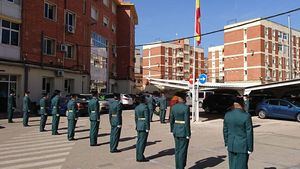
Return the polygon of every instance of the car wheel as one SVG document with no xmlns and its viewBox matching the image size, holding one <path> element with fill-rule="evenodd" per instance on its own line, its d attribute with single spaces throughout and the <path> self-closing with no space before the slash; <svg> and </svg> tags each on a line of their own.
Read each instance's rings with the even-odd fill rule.
<svg viewBox="0 0 300 169">
<path fill-rule="evenodd" d="M 206 113 L 209 113 L 210 111 L 208 107 L 207 107 L 204 109 Z"/>
<path fill-rule="evenodd" d="M 258 114 L 259 118 L 264 119 L 266 118 L 266 112 L 264 110 L 260 110 Z"/>
<path fill-rule="evenodd" d="M 202 102 L 199 102 L 199 108 L 202 108 L 203 104 L 202 106 Z"/>
<path fill-rule="evenodd" d="M 300 121 L 300 113 L 299 112 L 296 119 L 299 123 Z"/>
</svg>

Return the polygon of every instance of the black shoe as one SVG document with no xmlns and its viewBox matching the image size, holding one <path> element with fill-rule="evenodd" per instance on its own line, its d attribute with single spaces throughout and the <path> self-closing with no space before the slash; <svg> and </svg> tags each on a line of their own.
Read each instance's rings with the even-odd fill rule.
<svg viewBox="0 0 300 169">
<path fill-rule="evenodd" d="M 28 125 L 22 125 L 25 127 L 31 127 Z"/>
<path fill-rule="evenodd" d="M 141 160 L 135 160 L 138 162 L 149 162 L 149 160 L 145 158 Z"/>
<path fill-rule="evenodd" d="M 52 133 L 52 135 L 60 135 L 57 131 L 56 133 Z"/>
<path fill-rule="evenodd" d="M 40 132 L 46 132 L 46 130 L 42 129 L 44 130 L 40 130 Z"/>
<path fill-rule="evenodd" d="M 8 121 L 8 123 L 15 123 L 12 121 Z"/>
<path fill-rule="evenodd" d="M 121 151 L 117 149 L 118 150 L 109 151 L 112 153 L 117 153 L 121 152 Z"/>
<path fill-rule="evenodd" d="M 90 146 L 97 146 L 97 144 L 90 144 Z"/>
</svg>

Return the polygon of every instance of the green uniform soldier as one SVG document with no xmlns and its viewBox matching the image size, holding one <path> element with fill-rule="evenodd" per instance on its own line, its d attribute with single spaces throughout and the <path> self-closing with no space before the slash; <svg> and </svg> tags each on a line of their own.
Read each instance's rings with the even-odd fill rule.
<svg viewBox="0 0 300 169">
<path fill-rule="evenodd" d="M 150 112 L 150 119 L 151 123 L 153 120 L 154 106 L 154 100 L 152 95 L 150 95 L 148 96 L 146 102 L 147 100 L 147 105 Z"/>
<path fill-rule="evenodd" d="M 59 124 L 60 118 L 60 92 L 59 90 L 55 90 L 54 95 L 54 96 L 51 101 L 52 113 L 52 135 L 58 135 L 59 133 L 57 132 Z"/>
<path fill-rule="evenodd" d="M 150 113 L 147 105 L 146 104 L 146 100 L 145 96 L 141 96 L 139 99 L 139 103 L 140 103 L 135 109 L 135 119 L 137 134 L 136 153 L 136 161 L 139 162 L 145 162 L 149 161 L 149 160 L 145 158 L 144 153 L 146 146 L 148 135 L 150 128 Z"/>
<path fill-rule="evenodd" d="M 110 152 L 113 153 L 119 152 L 121 151 L 117 149 L 119 142 L 121 132 L 122 122 L 122 106 L 120 102 L 120 97 L 119 95 L 115 95 L 114 98 L 116 100 L 111 101 L 109 105 L 109 118 L 111 126 L 110 141 Z"/>
<path fill-rule="evenodd" d="M 68 135 L 67 137 L 69 141 L 76 140 L 74 139 L 76 123 L 78 117 L 77 113 L 78 115 L 78 109 L 76 101 L 77 97 L 75 94 L 72 94 L 70 99 L 67 105 L 67 110 L 68 108 L 67 112 L 68 126 Z"/>
<path fill-rule="evenodd" d="M 189 142 L 190 136 L 191 138 L 190 121 L 190 113 L 189 108 L 185 103 L 185 94 L 183 93 L 179 93 L 178 96 L 178 103 L 173 106 L 171 112 L 170 123 L 171 131 L 173 134 L 175 142 L 175 159 L 176 169 L 183 169 L 186 165 L 187 158 L 187 154 Z"/>
<path fill-rule="evenodd" d="M 159 100 L 160 114 L 160 121 L 161 123 L 165 123 L 165 119 L 167 106 L 167 100 L 163 92 L 161 95 L 161 98 Z"/>
<path fill-rule="evenodd" d="M 244 106 L 242 98 L 235 98 L 233 105 L 233 109 L 225 114 L 224 120 L 223 131 L 225 145 L 228 151 L 229 165 L 229 169 L 248 169 L 248 164 L 247 166 L 249 156 L 253 151 L 253 129 L 252 122 L 250 114 L 244 111 L 243 106 Z"/>
<path fill-rule="evenodd" d="M 244 95 L 244 110 L 249 113 L 249 109 L 250 105 L 249 96 L 248 95 Z"/>
<path fill-rule="evenodd" d="M 15 93 L 12 89 L 10 92 L 10 94 L 8 98 L 8 104 L 7 108 L 8 116 L 8 123 L 13 123 L 13 113 L 15 109 L 16 105 L 15 97 Z"/>
<path fill-rule="evenodd" d="M 39 104 L 40 102 L 40 108 L 39 112 L 41 116 L 40 125 L 40 132 L 44 132 L 45 131 L 45 127 L 47 120 L 49 107 L 48 100 L 49 97 L 48 94 L 43 94 L 43 97 L 41 98 Z"/>
<path fill-rule="evenodd" d="M 29 115 L 31 107 L 31 101 L 29 97 L 30 92 L 28 90 L 27 92 L 26 90 L 25 95 L 23 99 L 23 125 L 24 127 L 28 127 Z"/>
<path fill-rule="evenodd" d="M 88 105 L 88 111 L 90 119 L 90 146 L 95 146 L 97 145 L 97 141 L 99 128 L 100 120 L 99 103 L 97 97 L 97 93 L 96 91 L 92 93 L 93 97 L 89 102 Z"/>
</svg>

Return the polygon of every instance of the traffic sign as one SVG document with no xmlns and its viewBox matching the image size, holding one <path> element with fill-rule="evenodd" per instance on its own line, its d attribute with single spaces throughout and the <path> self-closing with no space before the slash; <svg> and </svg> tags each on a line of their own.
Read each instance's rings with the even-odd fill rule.
<svg viewBox="0 0 300 169">
<path fill-rule="evenodd" d="M 206 74 L 203 74 L 199 75 L 199 83 L 202 84 L 206 83 L 207 81 L 207 75 Z"/>
</svg>

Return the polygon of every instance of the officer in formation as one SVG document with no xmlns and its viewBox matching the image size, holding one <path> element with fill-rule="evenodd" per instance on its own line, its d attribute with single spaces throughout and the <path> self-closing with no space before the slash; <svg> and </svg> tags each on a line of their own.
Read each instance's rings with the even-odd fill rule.
<svg viewBox="0 0 300 169">
<path fill-rule="evenodd" d="M 24 127 L 28 127 L 29 115 L 31 108 L 31 101 L 29 97 L 30 92 L 28 90 L 27 92 L 26 90 L 25 95 L 23 99 L 23 125 Z"/>
<path fill-rule="evenodd" d="M 148 108 L 150 112 L 150 119 L 151 123 L 153 121 L 152 117 L 153 119 L 154 107 L 154 100 L 152 95 L 150 94 L 149 94 L 146 99 L 146 101 Z"/>
<path fill-rule="evenodd" d="M 187 154 L 189 142 L 190 136 L 191 138 L 190 119 L 190 112 L 189 108 L 185 103 L 185 94 L 183 93 L 178 93 L 178 103 L 173 106 L 171 111 L 170 122 L 171 131 L 173 134 L 175 142 L 175 157 L 176 169 L 183 169 L 186 165 L 187 158 Z"/>
<path fill-rule="evenodd" d="M 99 94 L 95 91 L 93 92 L 92 93 L 92 99 L 89 101 L 88 106 L 88 110 L 90 122 L 90 146 L 96 146 L 97 144 L 97 140 L 99 128 L 100 120 L 99 102 L 97 97 L 98 95 Z"/>
<path fill-rule="evenodd" d="M 253 151 L 253 129 L 251 117 L 249 113 L 244 110 L 244 102 L 242 98 L 236 98 L 233 102 L 233 109 L 225 114 L 224 120 L 223 131 L 225 146 L 228 149 L 229 167 L 231 169 L 248 169 L 248 164 L 247 166 L 249 156 Z"/>
<path fill-rule="evenodd" d="M 165 123 L 166 112 L 167 106 L 167 100 L 164 94 L 165 93 L 161 93 L 161 97 L 159 99 L 160 117 L 160 121 L 161 123 Z"/>
<path fill-rule="evenodd" d="M 59 133 L 57 132 L 59 124 L 60 118 L 60 92 L 59 90 L 55 90 L 54 95 L 51 101 L 52 113 L 52 135 L 58 135 Z"/>
<path fill-rule="evenodd" d="M 44 132 L 45 131 L 45 127 L 47 120 L 49 108 L 48 100 L 49 96 L 47 93 L 44 93 L 41 99 L 40 100 L 39 105 L 40 103 L 40 107 L 39 114 L 41 115 L 40 126 L 40 132 Z"/>
<path fill-rule="evenodd" d="M 16 93 L 12 90 L 11 89 L 10 94 L 8 98 L 7 113 L 8 111 L 8 123 L 13 123 L 13 113 L 16 107 L 15 94 Z"/>
<path fill-rule="evenodd" d="M 136 161 L 139 162 L 145 162 L 150 161 L 145 158 L 144 153 L 146 146 L 148 135 L 150 128 L 150 114 L 148 106 L 146 104 L 146 100 L 145 96 L 141 96 L 139 99 L 139 103 L 140 103 L 135 109 L 135 119 L 137 134 L 136 153 Z"/>
<path fill-rule="evenodd" d="M 75 129 L 78 116 L 78 109 L 76 101 L 77 99 L 77 95 L 73 94 L 72 93 L 71 98 L 68 102 L 67 107 L 67 111 L 68 127 L 68 133 L 67 137 L 69 141 L 71 141 L 75 140 L 74 137 L 75 133 Z"/>
<path fill-rule="evenodd" d="M 122 106 L 120 102 L 120 95 L 115 95 L 114 98 L 114 100 L 110 102 L 109 109 L 109 118 L 111 126 L 110 143 L 110 152 L 113 153 L 120 152 L 117 148 L 118 146 L 121 132 L 122 122 Z"/>
</svg>

